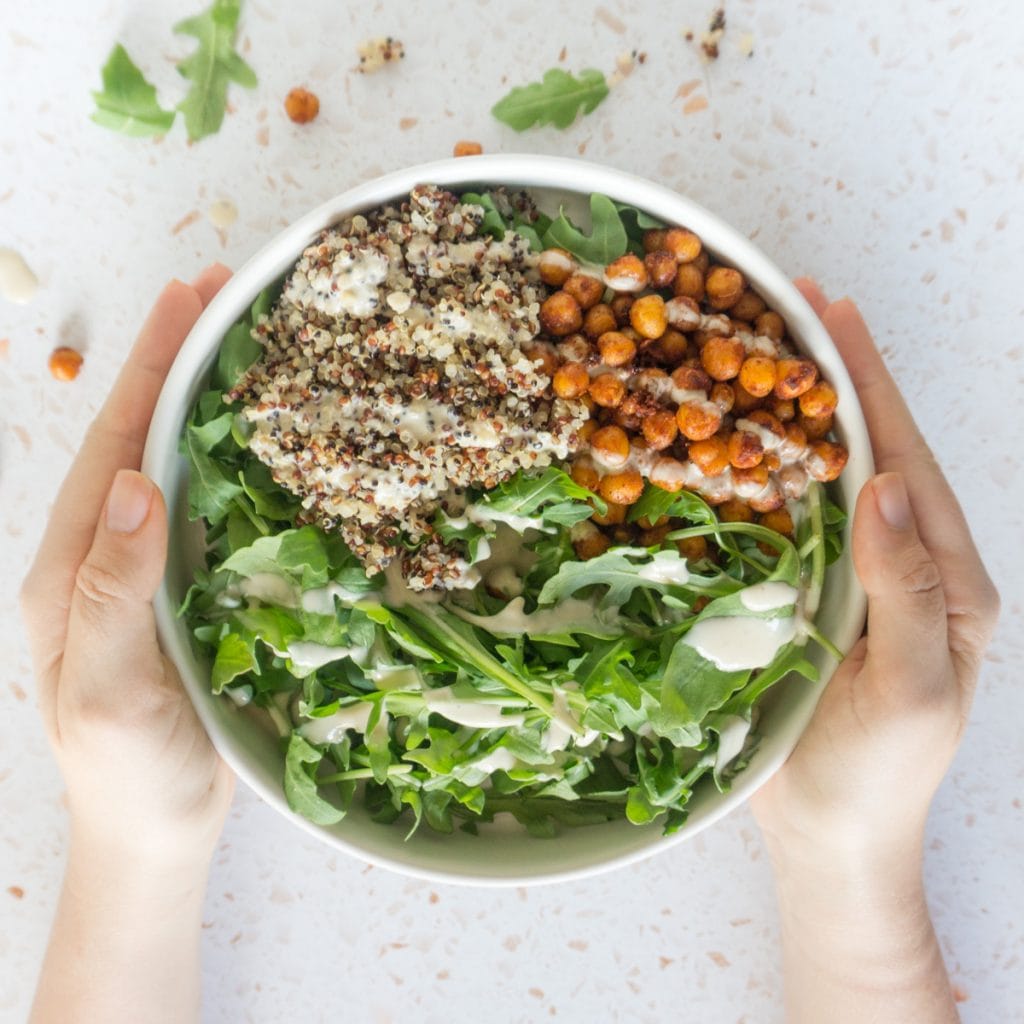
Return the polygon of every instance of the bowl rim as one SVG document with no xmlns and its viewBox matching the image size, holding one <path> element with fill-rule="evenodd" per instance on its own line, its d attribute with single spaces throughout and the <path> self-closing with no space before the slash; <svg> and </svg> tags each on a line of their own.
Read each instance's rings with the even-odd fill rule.
<svg viewBox="0 0 1024 1024">
<path fill-rule="evenodd" d="M 184 401 L 227 330 L 263 287 L 277 276 L 272 270 L 280 264 L 291 265 L 318 232 L 351 213 L 381 205 L 423 182 L 465 191 L 477 185 L 552 189 L 579 196 L 598 192 L 694 230 L 716 254 L 757 279 L 758 291 L 769 291 L 793 334 L 826 371 L 844 406 L 840 424 L 851 458 L 844 475 L 855 496 L 874 470 L 863 413 L 845 366 L 817 315 L 791 281 L 757 245 L 715 214 L 678 191 L 632 174 L 582 160 L 522 153 L 452 158 L 410 166 L 363 182 L 321 203 L 272 237 L 249 258 L 214 297 L 191 330 L 166 377 L 148 430 L 141 468 L 167 495 L 174 480 L 178 440 L 189 405 Z M 179 670 L 192 703 L 217 750 L 238 777 L 264 801 L 307 832 L 365 862 L 426 881 L 486 887 L 534 885 L 581 879 L 640 862 L 698 833 L 731 812 L 765 783 L 786 760 L 807 724 L 835 666 L 822 669 L 822 679 L 787 722 L 792 737 L 737 776 L 730 792 L 718 794 L 712 806 L 697 813 L 673 836 L 653 835 L 647 844 L 579 867 L 520 874 L 465 874 L 402 861 L 382 852 L 372 852 L 298 815 L 287 806 L 282 786 L 272 791 L 259 780 L 213 712 L 215 697 L 198 683 L 193 650 L 175 611 L 166 572 L 153 601 L 159 642 Z M 845 589 L 845 614 L 831 638 L 841 650 L 848 651 L 862 632 L 867 598 L 851 569 Z M 853 508 L 850 502 L 844 558 L 848 559 Z"/>
</svg>

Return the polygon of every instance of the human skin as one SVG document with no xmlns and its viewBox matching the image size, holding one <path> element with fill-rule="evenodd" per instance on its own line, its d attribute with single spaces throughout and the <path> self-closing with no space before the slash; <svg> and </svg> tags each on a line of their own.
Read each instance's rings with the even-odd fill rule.
<svg viewBox="0 0 1024 1024">
<path fill-rule="evenodd" d="M 157 646 L 151 602 L 167 556 L 166 514 L 161 493 L 138 472 L 145 435 L 163 379 L 188 331 L 230 272 L 214 265 L 190 286 L 174 281 L 162 292 L 108 400 L 89 433 L 60 494 L 22 596 L 43 720 L 67 787 L 72 835 L 65 881 L 30 1020 L 35 1024 L 198 1020 L 200 909 L 212 852 L 231 798 L 232 776 L 214 752 L 172 667 Z M 869 595 L 869 631 L 836 673 L 794 755 L 753 800 L 777 872 L 789 1014 L 796 1022 L 943 1022 L 957 1019 L 921 886 L 921 837 L 930 800 L 950 761 L 965 722 L 980 659 L 995 620 L 998 600 L 980 562 L 954 496 L 930 457 L 852 302 L 829 304 L 815 285 L 802 281 L 803 291 L 832 333 L 861 395 L 881 473 L 862 492 L 855 512 L 854 563 Z"/>
<path fill-rule="evenodd" d="M 997 619 L 999 599 L 978 555 L 958 501 L 917 428 L 855 305 L 847 298 L 831 304 L 813 281 L 797 283 L 830 333 L 850 373 L 868 424 L 878 474 L 861 492 L 855 509 L 852 546 L 855 569 L 868 595 L 868 630 L 833 676 L 811 722 L 788 761 L 751 800 L 775 868 L 782 927 L 787 1019 L 798 1024 L 864 1024 L 945 1024 L 959 1019 L 926 903 L 922 878 L 924 828 L 931 801 L 951 762 L 966 724 L 982 657 Z"/>
</svg>

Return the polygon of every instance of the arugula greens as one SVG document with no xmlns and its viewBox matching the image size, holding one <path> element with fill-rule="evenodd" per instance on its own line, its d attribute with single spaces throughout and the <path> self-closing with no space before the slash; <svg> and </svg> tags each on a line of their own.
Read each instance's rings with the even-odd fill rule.
<svg viewBox="0 0 1024 1024">
<path fill-rule="evenodd" d="M 552 68 L 545 73 L 542 81 L 514 88 L 492 107 L 492 116 L 520 132 L 533 126 L 550 124 L 559 129 L 565 129 L 575 121 L 581 109 L 584 115 L 591 113 L 608 96 L 609 90 L 604 74 L 594 69 L 585 69 L 576 76 L 560 68 Z"/>
<path fill-rule="evenodd" d="M 176 112 L 164 110 L 158 103 L 154 86 L 147 81 L 121 44 L 115 44 L 102 70 L 103 90 L 92 94 L 97 108 L 90 117 L 95 123 L 130 136 L 140 137 L 166 134 L 173 124 Z"/>
</svg>

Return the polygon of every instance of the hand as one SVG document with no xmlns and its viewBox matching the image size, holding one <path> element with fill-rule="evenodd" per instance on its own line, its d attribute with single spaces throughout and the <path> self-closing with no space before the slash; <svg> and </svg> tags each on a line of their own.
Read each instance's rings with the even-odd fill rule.
<svg viewBox="0 0 1024 1024">
<path fill-rule="evenodd" d="M 231 274 L 214 264 L 191 286 L 175 281 L 163 289 L 107 401 L 91 427 L 58 496 L 40 549 L 23 588 L 23 612 L 32 649 L 41 715 L 66 785 L 72 826 L 72 848 L 85 847 L 95 863 L 107 857 L 170 868 L 209 861 L 230 801 L 234 778 L 213 750 L 176 673 L 157 645 L 151 600 L 164 571 L 167 540 L 166 510 L 159 490 L 138 471 L 147 430 L 162 383 L 180 345 L 208 302 Z"/>
<path fill-rule="evenodd" d="M 919 849 L 930 802 L 952 759 L 967 719 L 982 657 L 997 618 L 998 596 L 981 562 L 959 504 L 915 424 L 855 305 L 848 298 L 831 304 L 812 281 L 797 284 L 821 318 L 847 366 L 864 410 L 878 472 L 859 495 L 853 522 L 853 564 L 869 598 L 868 630 L 832 677 L 809 726 L 787 763 L 757 794 L 751 805 L 775 855 L 804 851 L 822 856 L 857 857 Z"/>
</svg>

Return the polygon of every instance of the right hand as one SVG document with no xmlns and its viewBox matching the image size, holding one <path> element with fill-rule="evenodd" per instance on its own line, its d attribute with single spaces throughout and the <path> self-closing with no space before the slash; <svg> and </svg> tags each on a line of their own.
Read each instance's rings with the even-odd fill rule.
<svg viewBox="0 0 1024 1024">
<path fill-rule="evenodd" d="M 848 368 L 866 418 L 878 473 L 860 493 L 853 521 L 853 558 L 856 571 L 869 597 L 868 629 L 830 680 L 810 724 L 787 762 L 752 799 L 752 806 L 777 866 L 809 865 L 833 860 L 919 856 L 925 821 L 932 798 L 950 764 L 967 720 L 982 657 L 997 620 L 999 597 L 982 564 L 957 499 L 918 430 L 855 305 L 848 298 L 830 304 L 815 283 L 805 280 L 797 284 L 822 320 Z"/>
</svg>

